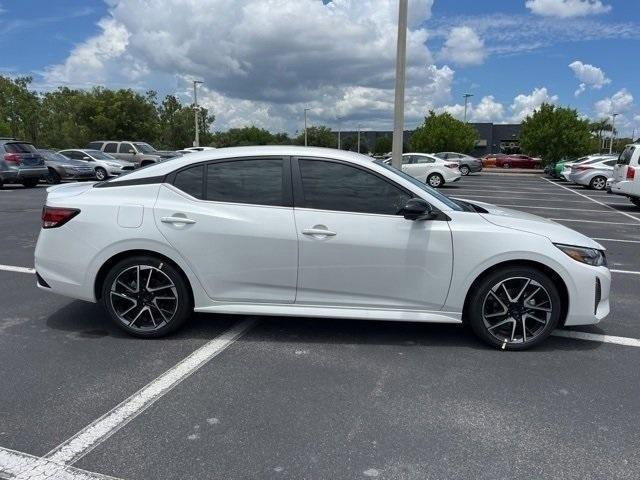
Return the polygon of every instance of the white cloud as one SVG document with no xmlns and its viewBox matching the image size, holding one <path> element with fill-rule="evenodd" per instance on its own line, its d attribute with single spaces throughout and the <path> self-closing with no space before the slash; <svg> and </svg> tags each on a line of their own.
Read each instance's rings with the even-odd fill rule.
<svg viewBox="0 0 640 480">
<path fill-rule="evenodd" d="M 525 5 L 532 13 L 543 16 L 564 18 L 577 17 L 607 13 L 611 10 L 612 6 L 603 4 L 601 0 L 526 0 Z"/>
<path fill-rule="evenodd" d="M 514 122 L 520 122 L 530 115 L 544 103 L 555 103 L 559 100 L 557 95 L 549 95 L 546 87 L 536 88 L 528 95 L 524 94 L 520 94 L 515 97 L 513 102 L 510 107 L 512 113 L 511 120 Z"/>
<path fill-rule="evenodd" d="M 453 63 L 462 66 L 483 64 L 485 57 L 484 43 L 473 29 L 467 26 L 461 26 L 452 28 L 440 53 L 440 57 Z"/>
<path fill-rule="evenodd" d="M 475 122 L 499 122 L 503 120 L 504 116 L 504 106 L 500 103 L 495 101 L 494 97 L 492 95 L 483 97 L 478 105 L 474 108 L 472 117 Z"/>
<path fill-rule="evenodd" d="M 607 97 L 595 103 L 594 110 L 597 118 L 607 118 L 613 113 L 624 114 L 628 112 L 632 109 L 634 102 L 634 98 L 632 94 L 624 88 L 623 88 L 610 97 Z"/>
<path fill-rule="evenodd" d="M 186 91 L 187 79 L 199 78 L 205 81 L 203 105 L 209 102 L 218 118 L 216 129 L 243 122 L 296 128 L 300 110 L 306 106 L 314 107 L 314 115 L 325 122 L 343 116 L 347 122 L 369 117 L 372 123 L 391 125 L 392 112 L 397 23 L 397 0 L 336 0 L 326 3 L 321 0 L 109 0 L 109 14 L 100 21 L 101 33 L 77 46 L 62 64 L 51 66 L 44 75 L 48 84 L 126 84 L 134 81 L 161 89 Z M 448 101 L 454 72 L 448 67 L 428 67 L 433 59 L 426 45 L 427 31 L 420 26 L 429 18 L 433 0 L 410 0 L 410 28 L 407 39 L 407 119 L 420 118 L 429 107 Z M 180 85 L 166 85 L 166 78 L 180 79 Z"/>
<path fill-rule="evenodd" d="M 605 85 L 611 83 L 611 81 L 600 68 L 576 60 L 569 65 L 575 75 L 581 83 L 575 93 L 575 96 L 578 96 L 585 91 L 587 87 L 594 89 L 600 89 Z"/>
</svg>

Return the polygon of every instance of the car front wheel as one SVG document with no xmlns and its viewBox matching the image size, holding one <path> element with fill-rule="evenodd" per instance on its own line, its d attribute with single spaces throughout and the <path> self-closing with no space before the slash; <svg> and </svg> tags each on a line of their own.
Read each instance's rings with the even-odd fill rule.
<svg viewBox="0 0 640 480">
<path fill-rule="evenodd" d="M 464 165 L 462 167 L 461 165 L 459 169 L 462 175 L 465 176 L 469 175 L 470 171 L 470 169 L 468 166 Z"/>
<path fill-rule="evenodd" d="M 629 199 L 632 203 L 638 207 L 640 207 L 640 197 L 633 197 Z"/>
<path fill-rule="evenodd" d="M 35 178 L 31 178 L 23 181 L 22 180 L 22 185 L 26 188 L 32 188 L 39 184 L 39 179 Z"/>
<path fill-rule="evenodd" d="M 428 185 L 434 188 L 438 188 L 444 184 L 444 178 L 438 173 L 432 173 L 432 174 L 428 176 L 427 181 Z"/>
<path fill-rule="evenodd" d="M 528 267 L 512 267 L 495 271 L 481 280 L 475 287 L 469 302 L 465 319 L 478 337 L 486 343 L 497 348 L 508 350 L 524 350 L 540 343 L 546 339 L 560 322 L 561 301 L 558 289 L 550 278 L 539 270 Z"/>
<path fill-rule="evenodd" d="M 192 312 L 192 307 L 187 282 L 176 268 L 164 261 L 149 256 L 137 256 L 121 261 L 110 270 L 105 279 L 102 292 L 102 300 L 106 309 L 118 327 L 135 336 L 147 338 L 161 337 L 177 329 L 188 319 Z"/>
<path fill-rule="evenodd" d="M 590 182 L 589 186 L 591 189 L 598 190 L 604 190 L 606 186 L 607 179 L 605 177 L 601 176 L 595 176 Z"/>
<path fill-rule="evenodd" d="M 95 169 L 95 172 L 97 180 L 102 181 L 106 180 L 108 176 L 107 172 L 104 168 L 100 167 L 99 167 Z"/>
</svg>

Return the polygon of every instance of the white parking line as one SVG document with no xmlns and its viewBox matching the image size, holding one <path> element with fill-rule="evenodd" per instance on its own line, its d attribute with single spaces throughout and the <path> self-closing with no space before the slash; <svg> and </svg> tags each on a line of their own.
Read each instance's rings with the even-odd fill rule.
<svg viewBox="0 0 640 480">
<path fill-rule="evenodd" d="M 73 467 L 58 463 L 48 459 L 37 457 L 24 453 L 0 447 L 0 478 L 9 478 L 17 480 L 112 480 L 119 480 L 114 477 L 104 475 L 86 471 Z"/>
<path fill-rule="evenodd" d="M 597 238 L 593 237 L 593 240 L 600 241 L 618 242 L 627 243 L 640 243 L 640 240 L 631 240 L 621 239 L 601 238 Z"/>
<path fill-rule="evenodd" d="M 1 265 L 0 263 L 0 271 L 5 271 L 16 272 L 20 273 L 33 274 L 35 273 L 35 269 L 26 267 L 13 266 L 7 265 Z"/>
<path fill-rule="evenodd" d="M 640 218 L 627 213 L 616 209 L 608 205 L 588 196 L 551 181 L 545 178 L 542 179 L 552 184 L 569 191 L 573 192 L 573 193 L 589 200 L 613 211 L 621 215 L 623 215 L 636 221 L 640 223 Z"/>
<path fill-rule="evenodd" d="M 614 273 L 627 274 L 636 275 L 640 275 L 640 271 L 619 270 L 616 269 L 610 269 L 610 272 Z"/>
<path fill-rule="evenodd" d="M 526 200 L 538 202 L 547 202 L 570 203 L 589 203 L 585 200 L 571 200 L 542 198 L 520 197 L 504 196 L 484 195 L 468 194 L 464 191 L 459 194 L 457 192 L 453 192 L 449 195 L 452 196 L 466 198 L 466 197 L 473 198 L 503 199 L 514 200 Z M 548 196 L 548 193 L 545 195 Z"/>
<path fill-rule="evenodd" d="M 550 218 L 550 220 L 557 221 L 575 222 L 584 223 L 591 223 L 602 224 L 617 225 L 640 226 L 640 224 L 633 223 L 619 222 L 610 222 L 604 221 L 588 220 L 576 219 L 556 218 Z"/>
<path fill-rule="evenodd" d="M 513 205 L 502 204 L 496 204 L 497 206 L 504 207 L 508 207 L 526 209 L 534 209 L 557 210 L 563 210 L 585 212 L 593 212 L 602 213 L 606 211 L 604 210 L 587 209 L 575 208 L 554 207 L 538 206 Z"/>
<path fill-rule="evenodd" d="M 556 330 L 552 332 L 553 336 L 598 342 L 605 343 L 609 343 L 628 346 L 640 347 L 640 339 L 591 333 L 571 330 Z"/>
<path fill-rule="evenodd" d="M 45 457 L 54 462 L 68 465 L 73 464 L 141 413 L 156 401 L 223 351 L 249 330 L 255 323 L 255 319 L 248 319 L 237 324 L 195 351 L 190 355 L 111 410 L 48 453 Z"/>
</svg>

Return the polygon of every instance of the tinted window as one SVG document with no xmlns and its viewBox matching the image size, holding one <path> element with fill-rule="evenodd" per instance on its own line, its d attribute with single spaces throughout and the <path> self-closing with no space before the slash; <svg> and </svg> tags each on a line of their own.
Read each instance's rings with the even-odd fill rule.
<svg viewBox="0 0 640 480">
<path fill-rule="evenodd" d="M 5 150 L 9 153 L 31 153 L 36 152 L 36 148 L 32 144 L 26 143 L 21 143 L 15 142 L 13 143 L 9 143 L 5 144 Z"/>
<path fill-rule="evenodd" d="M 111 142 L 106 144 L 103 151 L 107 153 L 116 153 L 117 149 L 117 143 L 115 143 Z"/>
<path fill-rule="evenodd" d="M 635 148 L 634 146 L 627 146 L 623 152 L 621 154 L 617 161 L 617 164 L 622 165 L 629 165 L 630 162 L 633 156 L 633 155 Z"/>
<path fill-rule="evenodd" d="M 428 157 L 422 156 L 416 156 L 417 163 L 422 164 L 430 163 L 434 163 L 434 159 Z M 412 163 L 416 163 L 416 162 L 412 162 Z"/>
<path fill-rule="evenodd" d="M 85 155 L 89 155 L 95 159 L 100 160 L 114 160 L 116 159 L 112 156 L 99 150 L 86 150 L 86 151 Z"/>
<path fill-rule="evenodd" d="M 130 150 L 133 150 L 135 153 L 135 150 L 131 144 L 127 143 L 121 143 L 119 147 L 119 148 L 118 152 L 122 154 L 126 154 L 130 153 Z"/>
<path fill-rule="evenodd" d="M 613 159 L 614 160 L 610 160 L 603 162 L 603 163 L 608 166 L 612 166 L 616 164 L 617 160 Z"/>
<path fill-rule="evenodd" d="M 402 160 L 402 164 L 408 164 L 415 163 L 414 158 L 415 160 L 415 157 L 408 155 L 403 155 Z"/>
<path fill-rule="evenodd" d="M 283 161 L 279 159 L 251 159 L 225 162 L 211 163 L 207 167 L 206 199 L 212 201 L 279 206 L 286 206 L 283 184 Z"/>
<path fill-rule="evenodd" d="M 100 150 L 102 146 L 102 142 L 90 142 L 86 148 L 91 149 L 95 149 Z"/>
<path fill-rule="evenodd" d="M 203 199 L 203 188 L 204 168 L 201 164 L 181 171 L 177 173 L 173 185 L 177 188 L 196 198 Z"/>
<path fill-rule="evenodd" d="M 366 213 L 394 215 L 398 214 L 412 196 L 391 183 L 378 176 L 358 168 L 338 163 L 314 160 L 299 160 L 304 200 L 303 207 L 325 210 L 344 211 Z"/>
<path fill-rule="evenodd" d="M 84 156 L 81 152 L 73 151 L 65 151 L 61 152 L 61 154 L 69 158 L 74 159 L 82 159 L 83 155 Z"/>
</svg>

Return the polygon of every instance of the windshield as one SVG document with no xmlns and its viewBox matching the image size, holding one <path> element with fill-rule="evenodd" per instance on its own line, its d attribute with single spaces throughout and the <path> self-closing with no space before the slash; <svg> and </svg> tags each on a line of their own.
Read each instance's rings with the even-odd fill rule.
<svg viewBox="0 0 640 480">
<path fill-rule="evenodd" d="M 156 149 L 150 145 L 146 143 L 142 142 L 134 142 L 134 145 L 143 153 L 151 153 L 156 151 Z"/>
<path fill-rule="evenodd" d="M 85 150 L 85 152 L 93 158 L 97 160 L 113 160 L 116 158 L 112 156 L 99 150 Z"/>
<path fill-rule="evenodd" d="M 442 194 L 435 189 L 427 185 L 413 177 L 396 168 L 381 161 L 375 161 L 375 163 L 396 174 L 409 181 L 441 202 L 453 210 L 460 211 L 465 210 L 460 205 L 448 197 Z"/>
</svg>

